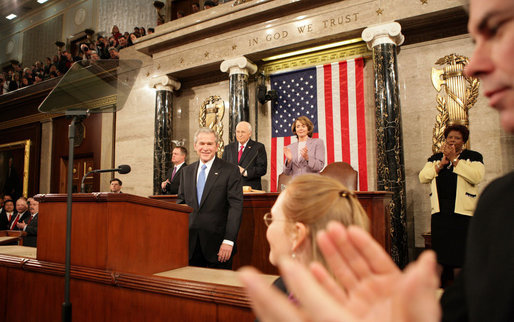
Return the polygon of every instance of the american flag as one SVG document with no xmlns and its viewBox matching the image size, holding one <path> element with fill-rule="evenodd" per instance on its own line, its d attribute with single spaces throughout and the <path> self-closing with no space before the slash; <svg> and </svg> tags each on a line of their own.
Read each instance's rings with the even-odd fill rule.
<svg viewBox="0 0 514 322">
<path fill-rule="evenodd" d="M 368 191 L 368 182 L 366 152 L 366 139 L 363 73 L 363 58 L 349 60 L 270 76 L 271 88 L 277 91 L 278 97 L 272 107 L 272 135 L 270 191 L 277 191 L 278 176 L 283 172 L 284 159 L 283 148 L 296 140 L 296 136 L 292 136 L 291 125 L 295 118 L 303 115 L 308 117 L 314 124 L 314 130 L 313 137 L 322 139 L 326 146 L 326 165 L 339 161 L 348 162 L 359 173 L 358 190 L 363 191 Z"/>
</svg>

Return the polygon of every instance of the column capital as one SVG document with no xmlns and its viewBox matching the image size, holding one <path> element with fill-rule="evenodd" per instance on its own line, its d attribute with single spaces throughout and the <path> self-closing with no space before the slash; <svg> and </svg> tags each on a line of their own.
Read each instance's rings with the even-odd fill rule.
<svg viewBox="0 0 514 322">
<path fill-rule="evenodd" d="M 170 76 L 163 75 L 165 76 L 161 76 L 154 78 L 152 78 L 150 82 L 151 82 L 152 87 L 157 89 L 158 90 L 163 90 L 170 91 L 179 90 L 181 86 L 181 83 L 174 79 L 169 77 Z"/>
<path fill-rule="evenodd" d="M 404 36 L 401 32 L 401 25 L 396 22 L 390 22 L 388 23 L 370 26 L 363 30 L 361 38 L 366 42 L 369 49 L 381 44 L 393 44 L 399 47 L 404 41 Z"/>
<path fill-rule="evenodd" d="M 229 75 L 238 74 L 243 74 L 247 75 L 257 73 L 257 66 L 245 57 L 243 56 L 234 58 L 225 60 L 221 64 L 219 69 L 223 72 L 229 72 Z"/>
</svg>

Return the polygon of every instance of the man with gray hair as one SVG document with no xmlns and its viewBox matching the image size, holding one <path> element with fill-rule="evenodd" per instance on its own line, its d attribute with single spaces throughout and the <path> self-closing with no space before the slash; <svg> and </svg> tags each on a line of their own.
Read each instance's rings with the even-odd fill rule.
<svg viewBox="0 0 514 322">
<path fill-rule="evenodd" d="M 177 203 L 184 203 L 193 208 L 193 212 L 189 215 L 189 266 L 196 266 L 214 268 L 231 269 L 233 256 L 236 251 L 236 243 L 240 225 L 243 207 L 243 197 L 240 173 L 237 166 L 224 161 L 216 157 L 218 146 L 218 139 L 216 133 L 210 128 L 201 128 L 194 134 L 194 148 L 198 155 L 200 160 L 184 168 L 181 175 Z"/>
<path fill-rule="evenodd" d="M 242 121 L 237 124 L 236 129 L 236 141 L 225 146 L 222 159 L 230 163 L 238 165 L 242 178 L 242 182 L 243 186 L 251 186 L 253 189 L 262 190 L 261 177 L 265 175 L 267 171 L 267 157 L 265 148 L 263 144 L 250 139 L 252 132 L 252 128 L 249 122 Z"/>
</svg>

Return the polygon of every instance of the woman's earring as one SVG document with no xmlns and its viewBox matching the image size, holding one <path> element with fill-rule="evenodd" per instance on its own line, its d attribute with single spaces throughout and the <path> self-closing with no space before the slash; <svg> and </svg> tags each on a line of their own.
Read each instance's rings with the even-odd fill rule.
<svg viewBox="0 0 514 322">
<path fill-rule="evenodd" d="M 294 251 L 291 256 L 293 258 L 291 259 L 296 259 L 296 254 Z"/>
</svg>

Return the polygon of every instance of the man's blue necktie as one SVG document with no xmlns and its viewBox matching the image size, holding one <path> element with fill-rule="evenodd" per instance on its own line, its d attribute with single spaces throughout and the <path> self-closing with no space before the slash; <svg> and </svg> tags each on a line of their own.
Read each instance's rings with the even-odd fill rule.
<svg viewBox="0 0 514 322">
<path fill-rule="evenodd" d="M 197 191 L 198 203 L 200 205 L 204 188 L 206 179 L 206 173 L 205 171 L 207 167 L 204 163 L 201 168 L 201 170 L 198 177 L 197 187 Z"/>
</svg>

